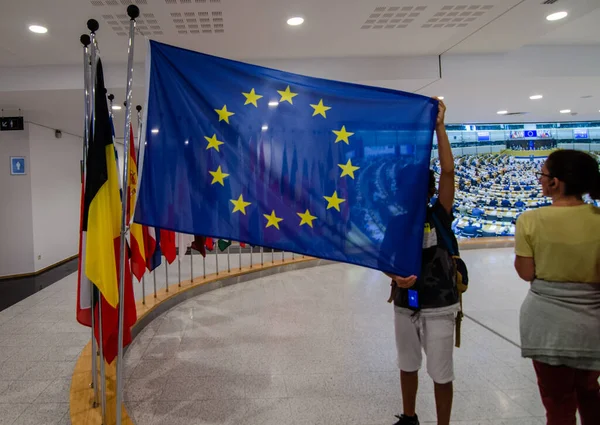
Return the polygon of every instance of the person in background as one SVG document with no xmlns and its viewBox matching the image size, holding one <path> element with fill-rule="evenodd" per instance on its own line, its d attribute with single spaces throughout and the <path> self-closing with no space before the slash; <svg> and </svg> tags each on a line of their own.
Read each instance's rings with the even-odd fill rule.
<svg viewBox="0 0 600 425">
<path fill-rule="evenodd" d="M 436 128 L 439 157 L 441 167 L 437 202 L 428 208 L 424 229 L 421 272 L 419 278 L 415 276 L 404 277 L 387 274 L 392 278 L 392 297 L 394 302 L 395 330 L 403 407 L 404 411 L 395 425 L 419 425 L 416 409 L 416 400 L 419 380 L 418 373 L 422 363 L 422 350 L 427 355 L 427 371 L 434 383 L 438 425 L 449 425 L 453 400 L 454 365 L 453 359 L 455 318 L 460 307 L 451 254 L 443 247 L 442 239 L 434 224 L 434 215 L 445 228 L 447 232 L 451 232 L 452 214 L 455 187 L 454 182 L 454 161 L 444 122 L 446 107 L 440 100 Z M 417 291 L 419 298 L 419 308 L 409 307 L 409 289 Z M 430 170 L 429 193 L 430 200 L 435 194 L 436 184 L 434 173 Z M 396 237 L 390 233 L 389 237 L 392 243 L 398 243 Z"/>
<path fill-rule="evenodd" d="M 514 205 L 515 207 L 520 209 L 525 207 L 525 204 L 522 199 L 519 198 L 515 203 Z"/>
<path fill-rule="evenodd" d="M 600 174 L 597 161 L 583 151 L 561 150 L 552 153 L 538 174 L 544 195 L 552 198 L 552 205 L 522 213 L 517 221 L 515 240 L 515 269 L 521 278 L 531 283 L 531 288 L 521 308 L 520 323 L 522 356 L 533 360 L 541 397 L 547 411 L 547 425 L 575 425 L 577 409 L 583 425 L 600 425 L 600 388 L 598 381 L 600 374 L 600 209 L 584 202 L 582 196 L 588 192 L 593 199 L 600 199 Z"/>
</svg>

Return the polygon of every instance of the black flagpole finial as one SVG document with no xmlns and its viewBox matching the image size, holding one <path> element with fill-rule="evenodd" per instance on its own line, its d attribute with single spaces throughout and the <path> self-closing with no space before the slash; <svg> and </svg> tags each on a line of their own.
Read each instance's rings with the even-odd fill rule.
<svg viewBox="0 0 600 425">
<path fill-rule="evenodd" d="M 99 25 L 98 21 L 94 19 L 91 19 L 87 21 L 87 26 L 89 30 L 93 33 L 94 33 L 99 29 Z"/>
<path fill-rule="evenodd" d="M 131 5 L 127 7 L 127 15 L 132 19 L 130 20 L 134 20 L 139 16 L 140 12 L 139 8 L 138 7 L 134 5 Z"/>
<path fill-rule="evenodd" d="M 142 107 L 141 105 L 137 105 L 136 107 L 136 111 L 139 112 L 141 112 L 142 108 Z"/>
<path fill-rule="evenodd" d="M 85 48 L 91 44 L 91 40 L 89 35 L 88 34 L 84 34 L 80 36 L 80 41 Z"/>
<path fill-rule="evenodd" d="M 108 97 L 109 101 L 112 101 L 110 102 L 114 101 L 115 96 L 113 94 L 109 94 Z"/>
</svg>

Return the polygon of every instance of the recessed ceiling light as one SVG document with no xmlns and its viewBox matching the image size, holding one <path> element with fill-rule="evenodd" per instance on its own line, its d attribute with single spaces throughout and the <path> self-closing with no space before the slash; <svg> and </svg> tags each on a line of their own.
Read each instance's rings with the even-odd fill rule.
<svg viewBox="0 0 600 425">
<path fill-rule="evenodd" d="M 536 95 L 533 95 L 529 97 L 532 100 L 538 100 L 543 98 L 543 95 L 539 95 L 540 94 Z"/>
<path fill-rule="evenodd" d="M 112 110 L 120 110 L 123 108 L 119 105 L 112 105 Z"/>
<path fill-rule="evenodd" d="M 444 96 L 438 96 L 437 98 L 440 100 L 444 100 Z"/>
<path fill-rule="evenodd" d="M 29 28 L 30 31 L 39 34 L 44 34 L 48 32 L 48 29 L 45 27 L 38 25 L 30 25 Z"/>
<path fill-rule="evenodd" d="M 267 126 L 269 125 L 264 124 L 266 125 L 264 125 L 261 127 L 262 131 L 267 131 L 269 127 Z"/>
<path fill-rule="evenodd" d="M 279 102 L 275 100 L 268 102 L 268 106 L 271 107 L 277 107 L 279 104 Z"/>
<path fill-rule="evenodd" d="M 304 18 L 300 17 L 292 17 L 287 20 L 287 24 L 291 26 L 296 26 L 300 25 L 304 23 Z"/>
<path fill-rule="evenodd" d="M 496 114 L 500 115 L 504 115 L 508 114 L 508 111 L 506 110 L 501 110 L 496 112 L 498 113 Z"/>
<path fill-rule="evenodd" d="M 560 20 L 568 16 L 568 13 L 565 11 L 561 11 L 549 15 L 545 18 L 549 21 L 555 21 Z"/>
<path fill-rule="evenodd" d="M 159 133 L 159 129 L 155 128 L 156 129 L 152 129 L 151 132 L 151 133 L 155 134 Z"/>
<path fill-rule="evenodd" d="M 561 115 L 562 114 L 566 114 L 571 113 L 571 110 L 569 109 L 563 109 L 565 110 L 560 110 Z"/>
</svg>

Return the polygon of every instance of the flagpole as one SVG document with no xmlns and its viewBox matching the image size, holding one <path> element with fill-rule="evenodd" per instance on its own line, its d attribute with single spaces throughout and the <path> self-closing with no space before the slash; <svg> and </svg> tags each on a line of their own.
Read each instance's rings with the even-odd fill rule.
<svg viewBox="0 0 600 425">
<path fill-rule="evenodd" d="M 90 105 L 91 113 L 92 135 L 95 134 L 95 113 L 96 115 L 95 104 L 96 94 L 95 89 L 96 73 L 97 51 L 97 42 L 95 33 L 99 28 L 99 23 L 93 19 L 87 20 L 87 26 L 90 31 L 91 55 L 91 100 Z M 101 402 L 101 413 L 103 423 L 106 423 L 106 379 L 103 346 L 103 333 L 102 310 L 102 298 L 100 294 L 98 300 L 99 318 L 99 322 L 98 326 L 99 330 L 99 337 L 97 342 L 99 347 L 100 363 L 100 376 L 101 386 L 100 390 Z M 95 314 L 93 310 L 92 312 L 93 316 Z M 104 96 L 104 92 L 100 95 Z M 93 356 L 97 355 L 93 352 Z"/>
<path fill-rule="evenodd" d="M 231 271 L 230 264 L 230 246 L 231 246 L 230 244 L 227 248 L 227 259 L 228 269 L 228 273 L 232 272 Z"/>
<path fill-rule="evenodd" d="M 190 245 L 190 265 L 191 281 L 193 284 L 194 279 L 193 262 L 193 249 Z"/>
<path fill-rule="evenodd" d="M 253 266 L 253 247 L 254 246 L 250 245 L 250 268 L 254 267 Z"/>
<path fill-rule="evenodd" d="M 282 262 L 285 262 L 285 252 L 286 251 L 282 250 Z"/>
<path fill-rule="evenodd" d="M 272 263 L 273 263 L 275 262 L 274 257 L 274 248 L 271 248 L 272 258 Z"/>
<path fill-rule="evenodd" d="M 84 188 L 87 157 L 87 150 L 89 142 L 90 106 L 89 104 L 91 97 L 89 92 L 90 88 L 90 72 L 91 68 L 89 47 L 91 40 L 89 35 L 84 34 L 79 38 L 83 46 L 84 82 L 84 128 L 83 137 L 82 160 L 82 184 Z M 89 386 L 94 390 L 92 405 L 95 409 L 98 405 L 97 361 L 97 348 L 94 333 L 95 324 L 94 303 L 93 289 L 92 282 L 89 281 L 90 285 L 91 307 L 91 326 L 92 354 L 91 358 L 92 362 L 92 381 Z"/>
<path fill-rule="evenodd" d="M 241 248 L 242 250 L 241 244 L 239 244 L 239 270 L 242 270 L 242 253 Z"/>
<path fill-rule="evenodd" d="M 169 287 L 168 270 L 168 261 L 166 257 L 165 258 L 165 271 L 166 282 L 165 284 L 167 294 L 169 291 Z"/>
<path fill-rule="evenodd" d="M 137 105 L 136 108 L 137 113 L 138 131 L 137 130 L 138 138 L 138 155 L 141 148 L 142 126 L 142 122 L 141 113 L 142 109 L 141 105 Z M 145 304 L 145 274 L 146 274 L 144 269 L 144 273 L 142 277 L 142 291 L 143 297 L 142 302 L 144 306 Z"/>
<path fill-rule="evenodd" d="M 181 240 L 181 235 L 182 234 L 178 233 L 178 246 L 177 250 L 178 262 L 178 287 L 181 287 L 181 243 L 180 238 Z"/>
<path fill-rule="evenodd" d="M 206 258 L 207 257 L 203 256 L 203 278 L 206 278 Z"/>
<path fill-rule="evenodd" d="M 120 254 L 121 258 L 120 265 L 119 288 L 119 318 L 118 341 L 118 354 L 116 376 L 116 425 L 122 425 L 123 379 L 123 342 L 124 320 L 124 299 L 126 247 L 126 234 L 127 190 L 124 188 L 128 178 L 129 152 L 129 143 L 124 143 L 124 157 L 123 178 L 122 203 Z M 131 106 L 133 82 L 133 71 L 134 47 L 136 19 L 139 15 L 139 8 L 134 5 L 127 6 L 127 13 L 130 18 L 129 29 L 128 58 L 125 120 L 124 127 L 124 141 L 128 140 L 129 130 L 131 119 Z"/>
<path fill-rule="evenodd" d="M 156 281 L 155 270 L 157 269 L 155 269 L 152 271 L 153 275 L 154 292 L 154 298 L 157 298 L 157 288 Z"/>
<path fill-rule="evenodd" d="M 261 246 L 260 248 L 261 258 L 261 266 L 264 266 L 264 247 Z"/>
<path fill-rule="evenodd" d="M 218 242 L 216 247 L 215 245 L 215 250 L 216 268 L 216 275 L 219 275 L 219 271 L 218 256 L 218 249 L 219 251 Z"/>
</svg>

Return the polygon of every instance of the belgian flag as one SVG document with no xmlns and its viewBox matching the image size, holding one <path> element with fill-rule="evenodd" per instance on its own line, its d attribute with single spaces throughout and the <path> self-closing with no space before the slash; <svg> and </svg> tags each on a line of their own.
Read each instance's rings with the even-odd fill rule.
<svg viewBox="0 0 600 425">
<path fill-rule="evenodd" d="M 82 230 L 85 236 L 85 248 L 82 268 L 86 277 L 94 284 L 94 293 L 95 337 L 104 349 L 105 360 L 110 364 L 118 354 L 119 302 L 124 302 L 123 347 L 132 341 L 131 328 L 137 319 L 128 250 L 125 253 L 124 300 L 119 300 L 120 229 L 122 207 L 118 171 L 101 61 L 98 59 L 95 86 L 95 101 L 94 105 L 95 123 L 90 132 L 90 139 L 87 152 L 87 165 L 84 184 Z M 98 305 L 102 304 L 102 321 L 100 321 Z M 103 339 L 99 338 L 100 326 L 103 331 Z"/>
<path fill-rule="evenodd" d="M 91 135 L 87 153 L 87 163 L 83 212 L 83 230 L 86 234 L 85 247 L 85 273 L 87 277 L 96 287 L 111 306 L 116 307 L 119 301 L 117 263 L 116 255 L 120 250 L 120 226 L 122 206 L 120 196 L 120 187 L 116 160 L 101 61 L 98 59 L 95 87 L 95 102 L 94 107 L 95 123 L 92 127 Z"/>
</svg>

